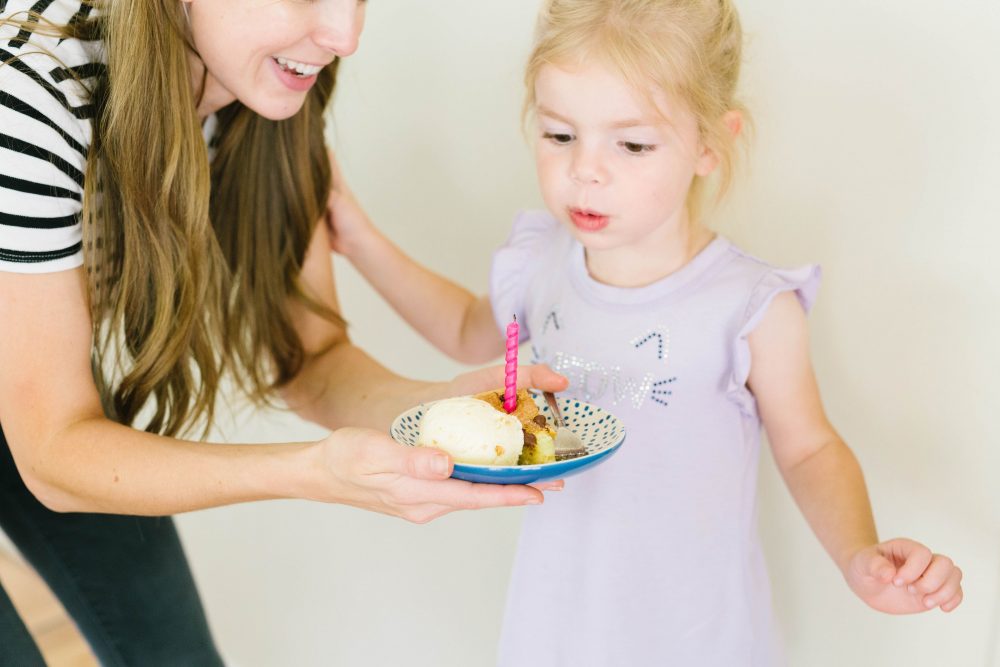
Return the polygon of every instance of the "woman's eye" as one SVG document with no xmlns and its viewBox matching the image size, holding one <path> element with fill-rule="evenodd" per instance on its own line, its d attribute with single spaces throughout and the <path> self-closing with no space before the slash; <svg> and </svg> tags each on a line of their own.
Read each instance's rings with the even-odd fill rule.
<svg viewBox="0 0 1000 667">
<path fill-rule="evenodd" d="M 570 134 L 562 133 L 555 133 L 545 132 L 542 137 L 558 145 L 564 145 L 570 143 L 574 137 Z"/>
<path fill-rule="evenodd" d="M 640 154 L 654 151 L 657 146 L 650 144 L 645 144 L 625 141 L 618 144 L 625 149 L 628 153 L 635 154 Z"/>
</svg>

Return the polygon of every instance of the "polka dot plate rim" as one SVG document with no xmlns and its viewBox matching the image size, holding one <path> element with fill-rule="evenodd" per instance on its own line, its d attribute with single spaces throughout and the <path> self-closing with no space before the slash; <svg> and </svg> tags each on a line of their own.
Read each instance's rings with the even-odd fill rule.
<svg viewBox="0 0 1000 667">
<path fill-rule="evenodd" d="M 574 459 L 531 465 L 498 466 L 455 463 L 452 478 L 475 482 L 501 484 L 526 484 L 564 478 L 581 473 L 605 461 L 619 449 L 625 440 L 626 430 L 623 423 L 613 414 L 596 405 L 572 397 L 556 396 L 565 425 L 579 435 L 588 453 Z M 433 401 L 412 407 L 396 417 L 390 429 L 390 436 L 401 444 L 407 446 L 416 446 L 420 422 L 427 409 L 437 401 Z M 540 411 L 551 422 L 552 416 L 540 393 L 531 393 Z"/>
</svg>

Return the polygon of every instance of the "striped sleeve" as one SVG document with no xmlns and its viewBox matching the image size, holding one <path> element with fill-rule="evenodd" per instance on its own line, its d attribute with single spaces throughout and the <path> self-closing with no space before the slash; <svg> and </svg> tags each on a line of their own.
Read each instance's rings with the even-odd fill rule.
<svg viewBox="0 0 1000 667">
<path fill-rule="evenodd" d="M 85 90 L 72 74 L 85 78 L 99 72 L 102 64 L 94 61 L 92 53 L 78 40 L 60 40 L 3 26 L 0 30 L 0 96 L 0 272 L 43 273 L 72 269 L 83 264 L 80 219 L 87 151 L 90 142 L 92 110 Z M 42 11 L 44 18 L 58 24 L 73 20 L 87 4 L 63 0 L 39 1 L 11 0 L 2 15 L 23 18 L 27 9 Z"/>
</svg>

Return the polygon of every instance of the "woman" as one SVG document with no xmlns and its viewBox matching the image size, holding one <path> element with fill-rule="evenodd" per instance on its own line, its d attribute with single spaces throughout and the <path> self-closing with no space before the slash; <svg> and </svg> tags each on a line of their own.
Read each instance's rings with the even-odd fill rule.
<svg viewBox="0 0 1000 667">
<path fill-rule="evenodd" d="M 474 485 L 448 479 L 452 462 L 439 451 L 402 449 L 382 433 L 393 415 L 420 401 L 501 385 L 501 369 L 476 372 L 438 385 L 407 380 L 388 372 L 351 343 L 338 312 L 326 226 L 321 224 L 330 191 L 330 162 L 323 144 L 323 111 L 332 93 L 338 61 L 356 50 L 364 19 L 364 3 L 353 0 L 116 0 L 93 4 L 76 0 L 0 0 L 0 274 L 0 429 L 0 525 L 54 588 L 104 664 L 219 664 L 173 524 L 165 515 L 249 500 L 296 497 L 345 504 L 423 522 L 455 509 L 541 503 L 539 488 Z M 320 442 L 264 445 L 210 444 L 183 439 L 197 426 L 204 435 L 223 376 L 263 403 L 278 393 L 298 414 L 334 430 Z M 0 664 L 43 664 L 6 596 L 0 590 Z M 532 386 L 560 391 L 566 380 L 540 366 L 521 373 Z"/>
</svg>

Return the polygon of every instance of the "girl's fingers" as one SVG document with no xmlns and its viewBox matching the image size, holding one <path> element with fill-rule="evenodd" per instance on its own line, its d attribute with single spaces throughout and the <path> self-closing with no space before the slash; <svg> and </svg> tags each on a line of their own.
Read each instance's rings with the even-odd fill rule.
<svg viewBox="0 0 1000 667">
<path fill-rule="evenodd" d="M 962 601 L 964 596 L 963 590 L 960 587 L 954 596 L 940 605 L 940 609 L 944 612 L 950 612 L 956 608 Z"/>
<path fill-rule="evenodd" d="M 565 390 L 568 386 L 569 382 L 566 377 L 552 370 L 549 366 L 542 364 L 523 366 L 518 366 L 518 388 L 536 388 L 545 391 L 559 392 Z"/>
<path fill-rule="evenodd" d="M 931 562 L 924 572 L 918 579 L 908 586 L 909 592 L 914 593 L 930 594 L 938 590 L 948 579 L 955 568 L 953 563 L 950 558 L 936 553 L 932 558 Z"/>
<path fill-rule="evenodd" d="M 925 596 L 923 600 L 924 604 L 928 609 L 940 604 L 952 601 L 956 594 L 960 594 L 962 574 L 961 570 L 954 566 L 950 571 L 946 579 L 940 587 L 936 589 L 930 594 Z"/>
<path fill-rule="evenodd" d="M 904 586 L 917 580 L 927 568 L 932 559 L 932 554 L 926 546 L 911 540 L 899 539 L 890 541 L 888 546 L 897 562 L 903 561 L 902 565 L 898 567 L 893 583 L 897 586 Z"/>
<path fill-rule="evenodd" d="M 889 560 L 880 554 L 876 553 L 867 563 L 867 574 L 882 583 L 889 583 L 896 573 L 896 569 Z"/>
</svg>

